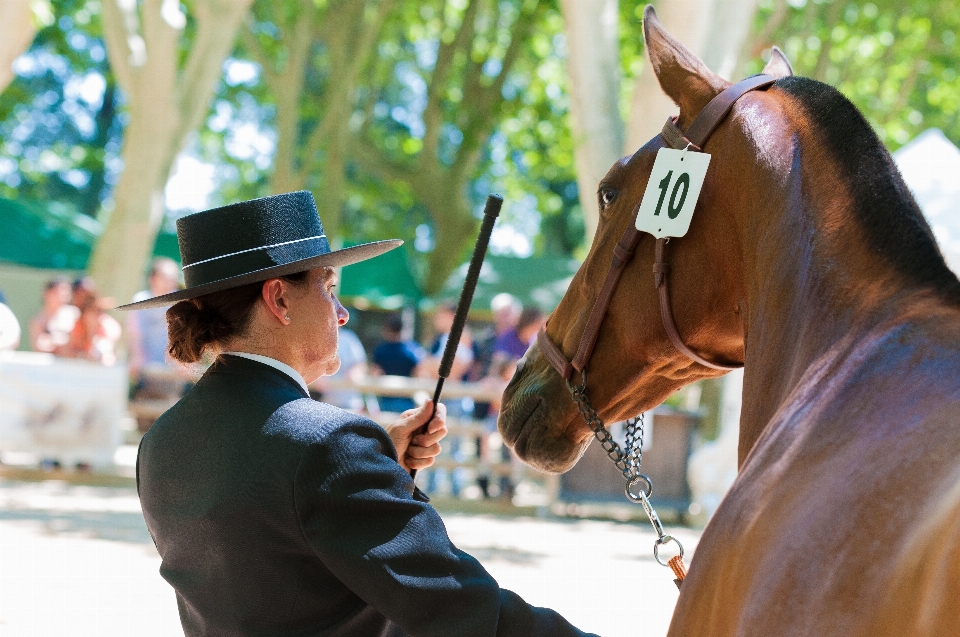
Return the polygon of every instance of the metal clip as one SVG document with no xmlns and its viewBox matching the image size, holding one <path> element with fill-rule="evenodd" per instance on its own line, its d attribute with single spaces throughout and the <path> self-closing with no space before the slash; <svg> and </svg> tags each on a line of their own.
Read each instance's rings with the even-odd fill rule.
<svg viewBox="0 0 960 637">
<path fill-rule="evenodd" d="M 658 536 L 658 540 L 663 538 L 665 534 L 664 528 L 660 519 L 657 513 L 653 508 L 646 495 L 641 492 L 641 503 L 654 529 Z"/>
</svg>

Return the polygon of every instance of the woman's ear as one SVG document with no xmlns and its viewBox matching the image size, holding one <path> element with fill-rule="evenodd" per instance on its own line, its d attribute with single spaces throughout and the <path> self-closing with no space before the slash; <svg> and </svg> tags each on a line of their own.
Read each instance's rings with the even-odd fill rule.
<svg viewBox="0 0 960 637">
<path fill-rule="evenodd" d="M 281 279 L 268 279 L 262 285 L 261 295 L 269 312 L 276 317 L 280 323 L 285 325 L 290 323 L 288 291 L 287 286 Z"/>
</svg>

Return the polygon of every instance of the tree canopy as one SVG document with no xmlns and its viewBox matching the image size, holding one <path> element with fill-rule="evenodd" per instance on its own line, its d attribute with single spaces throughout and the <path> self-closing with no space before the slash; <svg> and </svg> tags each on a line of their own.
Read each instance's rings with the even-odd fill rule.
<svg viewBox="0 0 960 637">
<path fill-rule="evenodd" d="M 427 293 L 436 292 L 469 251 L 485 195 L 499 191 L 507 201 L 492 248 L 508 254 L 583 255 L 584 225 L 574 160 L 578 143 L 571 131 L 568 29 L 558 0 L 260 0 L 196 0 L 180 4 L 155 0 L 134 3 L 67 1 L 30 6 L 48 7 L 32 45 L 14 64 L 15 78 L 0 96 L 0 196 L 60 202 L 108 227 L 92 266 L 118 299 L 135 287 L 163 217 L 162 190 L 180 149 L 210 165 L 215 189 L 209 205 L 300 188 L 313 190 L 329 234 L 342 243 L 390 236 L 402 237 L 419 286 Z M 949 1 L 760 0 L 735 76 L 758 72 L 772 44 L 783 47 L 798 73 L 836 85 L 857 104 L 892 150 L 928 127 L 940 127 L 954 143 L 960 142 L 960 80 L 954 67 L 960 55 L 960 15 Z M 624 122 L 630 119 L 632 87 L 644 63 L 638 4 L 619 3 L 620 107 Z"/>
<path fill-rule="evenodd" d="M 867 3 L 845 0 L 762 0 L 754 28 L 755 33 L 744 67 L 747 73 L 758 72 L 762 65 L 761 58 L 774 43 L 783 49 L 793 65 L 796 73 L 834 85 L 857 105 L 871 123 L 884 143 L 893 151 L 927 128 L 940 128 L 953 143 L 960 143 L 960 79 L 956 69 L 960 54 L 960 14 L 955 3 L 940 0 L 876 0 Z"/>
</svg>

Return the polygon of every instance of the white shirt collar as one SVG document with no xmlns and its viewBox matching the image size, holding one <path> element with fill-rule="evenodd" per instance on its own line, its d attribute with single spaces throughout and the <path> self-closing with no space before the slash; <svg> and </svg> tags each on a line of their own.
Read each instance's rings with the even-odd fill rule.
<svg viewBox="0 0 960 637">
<path fill-rule="evenodd" d="M 235 356 L 259 362 L 272 367 L 282 372 L 290 377 L 297 382 L 308 396 L 310 395 L 308 387 L 302 375 L 290 366 L 276 359 L 266 356 L 236 351 L 223 352 L 223 354 Z"/>
</svg>

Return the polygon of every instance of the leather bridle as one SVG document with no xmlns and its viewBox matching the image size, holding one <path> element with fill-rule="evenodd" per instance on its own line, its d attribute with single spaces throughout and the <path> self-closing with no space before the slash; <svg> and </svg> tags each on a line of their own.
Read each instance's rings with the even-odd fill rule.
<svg viewBox="0 0 960 637">
<path fill-rule="evenodd" d="M 613 259 L 599 294 L 593 306 L 573 360 L 569 361 L 560 349 L 548 336 L 545 327 L 540 330 L 537 337 L 539 346 L 551 366 L 570 384 L 574 370 L 582 374 L 586 368 L 594 348 L 600 327 L 622 273 L 633 257 L 641 235 L 635 226 L 635 209 L 634 222 L 630 223 L 614 249 Z M 660 134 L 668 146 L 675 149 L 701 152 L 704 144 L 730 111 L 737 100 L 748 92 L 769 87 L 777 79 L 768 75 L 756 75 L 731 86 L 712 99 L 698 115 L 685 133 L 677 126 L 676 117 L 669 117 Z M 678 351 L 699 364 L 711 369 L 728 371 L 742 367 L 742 364 L 729 365 L 708 361 L 685 344 L 677 329 L 671 308 L 667 275 L 671 272 L 667 260 L 667 237 L 656 240 L 655 261 L 653 265 L 654 281 L 659 293 L 661 316 L 667 336 Z"/>
</svg>

